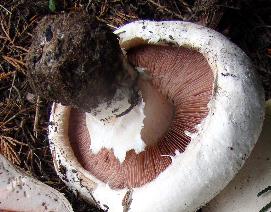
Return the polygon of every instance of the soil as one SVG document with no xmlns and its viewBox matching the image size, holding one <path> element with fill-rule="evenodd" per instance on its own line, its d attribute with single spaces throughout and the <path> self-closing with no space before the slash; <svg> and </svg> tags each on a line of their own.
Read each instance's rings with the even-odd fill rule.
<svg viewBox="0 0 271 212">
<path fill-rule="evenodd" d="M 59 14 L 63 12 L 85 11 L 90 17 L 94 17 L 103 23 L 107 24 L 112 30 L 121 25 L 139 19 L 162 20 L 181 20 L 197 22 L 215 29 L 227 36 L 247 53 L 252 60 L 264 86 L 266 99 L 271 98 L 271 0 L 186 0 L 182 1 L 176 0 L 169 1 L 165 0 L 125 0 L 121 1 L 109 0 L 90 1 L 86 0 L 55 0 L 49 2 L 55 2 L 56 10 L 50 12 L 48 0 L 5 0 L 0 2 L 0 152 L 15 164 L 19 166 L 38 179 L 64 193 L 73 206 L 75 211 L 99 211 L 99 209 L 89 205 L 69 190 L 60 180 L 55 173 L 48 145 L 47 131 L 49 111 L 51 106 L 51 102 L 36 96 L 26 79 L 26 56 L 36 36 L 34 30 L 38 23 L 45 15 Z M 65 33 L 74 31 L 72 27 L 62 29 Z M 63 55 L 63 62 L 72 57 L 71 55 Z M 50 29 L 46 37 L 50 40 Z M 82 37 L 76 39 L 81 42 Z M 77 85 L 68 85 L 72 87 Z"/>
<path fill-rule="evenodd" d="M 27 73 L 30 84 L 35 94 L 49 100 L 60 102 L 64 105 L 69 105 L 80 109 L 86 112 L 89 112 L 100 103 L 109 102 L 113 96 L 120 79 L 124 78 L 124 72 L 122 66 L 122 53 L 118 43 L 118 38 L 106 24 L 98 21 L 83 11 L 80 11 L 46 16 L 42 19 L 34 31 L 34 37 L 27 56 Z"/>
</svg>

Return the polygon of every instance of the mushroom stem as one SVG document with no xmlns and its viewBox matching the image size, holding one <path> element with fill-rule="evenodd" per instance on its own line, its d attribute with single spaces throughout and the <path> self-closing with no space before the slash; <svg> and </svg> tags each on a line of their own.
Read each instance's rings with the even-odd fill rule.
<svg viewBox="0 0 271 212">
<path fill-rule="evenodd" d="M 95 154 L 99 152 L 104 147 L 109 149 L 112 148 L 116 157 L 118 158 L 120 162 L 123 162 L 128 151 L 134 149 L 138 153 L 144 150 L 145 144 L 140 135 L 141 130 L 143 127 L 143 121 L 145 117 L 144 112 L 144 103 L 141 97 L 139 101 L 138 100 L 139 104 L 133 105 L 129 103 L 127 97 L 122 100 L 114 102 L 108 107 L 104 104 L 97 109 L 101 109 L 101 113 L 94 111 L 95 115 L 91 112 L 86 114 L 86 122 L 89 133 L 90 131 L 91 143 L 91 149 Z M 125 109 L 127 104 L 128 108 L 125 112 L 120 112 L 124 107 Z M 118 99 L 118 89 L 117 92 L 117 97 L 113 99 Z M 106 118 L 105 116 L 109 114 Z"/>
<path fill-rule="evenodd" d="M 117 90 L 117 95 L 112 99 L 116 100 L 109 106 L 104 103 L 90 113 L 86 113 L 86 124 L 90 137 L 91 143 L 90 147 L 93 153 L 97 154 L 102 148 L 112 149 L 114 151 L 114 155 L 118 158 L 120 162 L 124 161 L 126 154 L 129 150 L 133 150 L 137 153 L 141 152 L 145 149 L 146 145 L 155 145 L 167 131 L 172 121 L 174 113 L 174 106 L 155 88 L 153 86 L 149 80 L 145 80 L 144 74 L 138 77 L 137 84 L 133 86 L 137 95 L 133 105 L 129 103 L 128 95 L 123 95 L 124 99 L 118 98 L 118 91 L 120 94 L 122 90 Z M 126 107 L 127 109 L 123 112 Z M 155 121 L 156 125 L 153 124 Z"/>
<path fill-rule="evenodd" d="M 139 76 L 139 72 L 131 65 L 129 63 L 124 55 L 121 55 L 122 61 L 121 71 L 117 72 L 116 81 L 115 91 L 112 97 L 108 99 L 109 98 L 104 98 L 104 101 L 101 102 L 95 107 L 90 110 L 90 113 L 98 119 L 102 121 L 107 121 L 112 118 L 118 118 L 127 114 L 132 110 L 134 106 L 138 105 L 140 102 L 140 94 L 138 90 L 137 83 Z M 105 84 L 103 89 L 108 90 L 112 89 Z"/>
</svg>

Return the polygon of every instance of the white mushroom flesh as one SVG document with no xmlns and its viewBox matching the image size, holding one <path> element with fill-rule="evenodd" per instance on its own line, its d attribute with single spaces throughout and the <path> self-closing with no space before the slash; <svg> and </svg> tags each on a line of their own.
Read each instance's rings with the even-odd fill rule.
<svg viewBox="0 0 271 212">
<path fill-rule="evenodd" d="M 143 110 L 144 108 L 144 104 L 143 99 L 140 99 L 137 105 L 130 111 L 125 115 L 118 117 L 116 115 L 112 115 L 112 111 L 113 112 L 120 114 L 119 108 L 124 108 L 128 109 L 130 105 L 127 98 L 128 94 L 123 98 L 128 101 L 125 102 L 128 107 L 124 107 L 122 103 L 123 99 L 117 102 L 112 104 L 113 107 L 105 105 L 101 105 L 97 108 L 102 112 L 97 112 L 97 109 L 91 113 L 86 113 L 86 124 L 90 137 L 91 143 L 90 150 L 95 154 L 99 153 L 103 148 L 112 149 L 117 159 L 121 162 L 125 161 L 126 153 L 130 150 L 135 150 L 136 153 L 142 152 L 146 146 L 140 135 L 141 130 L 144 126 L 143 121 L 145 117 Z M 104 115 L 105 112 L 109 113 L 111 115 Z"/>
</svg>

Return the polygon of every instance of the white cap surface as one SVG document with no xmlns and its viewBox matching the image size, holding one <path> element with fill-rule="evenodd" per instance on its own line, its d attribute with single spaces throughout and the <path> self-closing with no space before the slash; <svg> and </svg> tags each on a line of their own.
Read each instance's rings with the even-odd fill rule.
<svg viewBox="0 0 271 212">
<path fill-rule="evenodd" d="M 218 195 L 204 207 L 202 209 L 203 212 L 226 212 L 230 211 L 239 212 L 248 212 L 246 211 L 256 212 L 260 211 L 264 206 L 270 202 L 271 198 L 270 191 L 258 197 L 257 198 L 257 194 L 264 189 L 271 185 L 271 101 L 270 99 L 261 135 L 252 153 L 249 157 L 244 166 L 241 170 L 237 175 L 222 192 Z"/>
</svg>

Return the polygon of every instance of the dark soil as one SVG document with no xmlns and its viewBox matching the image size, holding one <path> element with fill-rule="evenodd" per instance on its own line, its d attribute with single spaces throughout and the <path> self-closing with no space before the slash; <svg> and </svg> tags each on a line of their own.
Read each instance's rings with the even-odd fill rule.
<svg viewBox="0 0 271 212">
<path fill-rule="evenodd" d="M 0 152 L 15 164 L 20 166 L 33 176 L 64 193 L 72 204 L 75 211 L 99 211 L 94 207 L 90 206 L 66 188 L 57 176 L 54 170 L 48 144 L 47 132 L 48 118 L 51 102 L 35 96 L 26 79 L 26 57 L 34 37 L 34 29 L 39 21 L 46 15 L 52 14 L 47 0 L 2 0 L 0 4 Z M 184 20 L 196 22 L 214 28 L 228 37 L 245 51 L 252 60 L 262 80 L 265 89 L 266 99 L 271 98 L 271 0 L 187 0 L 183 1 L 175 0 L 170 1 L 164 0 L 125 0 L 121 1 L 109 0 L 90 1 L 86 0 L 56 0 L 56 13 L 84 10 L 91 16 L 108 25 L 113 29 L 125 23 L 140 19 L 163 20 Z M 67 29 L 62 29 L 70 32 L 73 28 Z"/>
<path fill-rule="evenodd" d="M 116 87 L 120 84 L 119 79 L 124 78 L 124 73 L 122 66 L 122 53 L 118 43 L 118 38 L 106 24 L 98 21 L 83 11 L 73 12 L 47 16 L 42 19 L 34 31 L 34 38 L 27 57 L 27 73 L 30 84 L 35 94 L 39 95 L 46 99 L 60 102 L 64 105 L 69 105 L 83 110 L 89 112 L 100 103 L 109 102 L 115 93 Z"/>
</svg>

